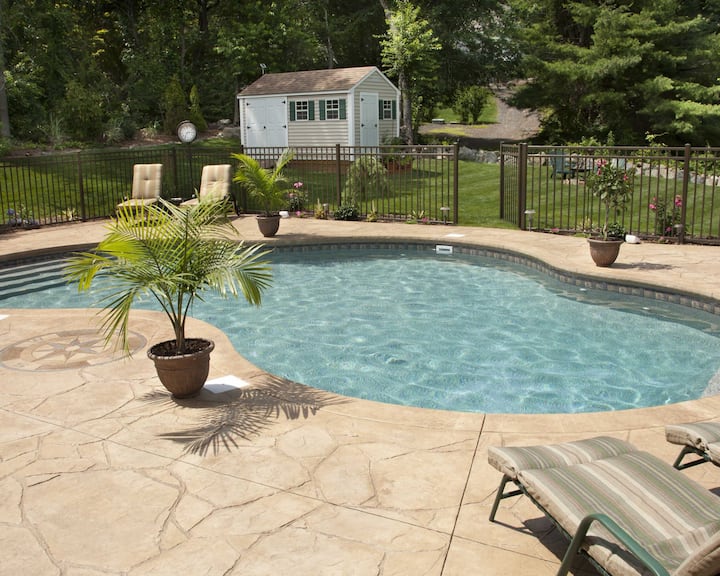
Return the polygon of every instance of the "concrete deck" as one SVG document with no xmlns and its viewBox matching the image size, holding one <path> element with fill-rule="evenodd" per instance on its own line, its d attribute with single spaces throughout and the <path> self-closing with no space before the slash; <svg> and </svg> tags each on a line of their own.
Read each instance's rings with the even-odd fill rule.
<svg viewBox="0 0 720 576">
<path fill-rule="evenodd" d="M 651 409 L 580 415 L 535 415 L 469 414 L 408 408 L 339 397 L 273 378 L 243 359 L 216 328 L 194 321 L 188 332 L 215 339 L 210 378 L 235 374 L 253 387 L 214 395 L 206 390 L 193 400 L 173 401 L 162 388 L 144 351 L 149 343 L 171 337 L 165 318 L 158 313 L 137 312 L 131 324 L 136 354 L 125 360 L 102 347 L 93 313 L 84 311 L 0 309 L 0 418 L 0 575 L 278 575 L 391 575 L 424 576 L 555 574 L 566 543 L 526 498 L 504 500 L 495 525 L 486 519 L 501 475 L 487 464 L 487 446 L 554 442 L 604 434 L 623 438 L 671 463 L 677 451 L 663 440 L 666 423 L 720 419 L 720 396 Z M 522 252 L 567 272 L 651 284 L 720 299 L 720 248 L 649 244 L 623 245 L 618 263 L 608 270 L 594 267 L 583 239 L 507 230 L 397 224 L 352 223 L 293 218 L 282 221 L 279 235 L 267 244 L 350 239 L 428 239 L 443 244 L 462 242 Z M 87 223 L 0 234 L 0 260 L 96 242 L 103 236 L 103 223 Z M 712 490 L 720 487 L 720 470 L 707 464 L 685 472 Z M 234 221 L 245 240 L 260 240 L 252 216 Z M 595 574 L 581 565 L 574 574 Z"/>
</svg>

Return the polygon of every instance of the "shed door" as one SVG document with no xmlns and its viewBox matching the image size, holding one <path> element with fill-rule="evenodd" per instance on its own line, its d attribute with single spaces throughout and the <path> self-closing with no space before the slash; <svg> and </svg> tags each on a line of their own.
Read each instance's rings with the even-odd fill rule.
<svg viewBox="0 0 720 576">
<path fill-rule="evenodd" d="M 379 146 L 378 112 L 378 93 L 360 93 L 360 146 Z"/>
<path fill-rule="evenodd" d="M 263 98 L 249 99 L 245 101 L 245 126 L 246 140 L 245 145 L 249 147 L 286 147 L 288 142 L 287 135 L 287 116 L 286 97 L 273 97 L 271 98 Z"/>
</svg>

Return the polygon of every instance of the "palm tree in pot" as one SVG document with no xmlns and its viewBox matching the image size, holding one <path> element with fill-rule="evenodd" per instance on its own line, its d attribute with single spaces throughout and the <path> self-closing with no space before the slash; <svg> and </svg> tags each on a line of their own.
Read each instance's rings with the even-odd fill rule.
<svg viewBox="0 0 720 576">
<path fill-rule="evenodd" d="M 633 170 L 623 168 L 624 159 L 616 159 L 614 163 L 605 159 L 601 159 L 596 162 L 596 169 L 586 178 L 586 189 L 599 199 L 603 210 L 603 217 L 602 238 L 588 238 L 591 255 L 597 266 L 610 266 L 617 258 L 624 236 L 624 228 L 615 220 L 611 225 L 610 220 L 611 212 L 614 219 L 623 212 L 632 195 L 633 187 Z"/>
<path fill-rule="evenodd" d="M 239 164 L 233 181 L 241 183 L 247 191 L 251 198 L 258 200 L 262 207 L 263 213 L 258 216 L 258 225 L 263 236 L 270 237 L 275 235 L 279 228 L 279 221 L 280 217 L 278 211 L 286 201 L 288 192 L 293 188 L 288 179 L 284 176 L 283 171 L 292 158 L 292 151 L 288 149 L 280 156 L 273 169 L 264 169 L 256 159 L 245 154 L 232 154 Z"/>
<path fill-rule="evenodd" d="M 161 383 L 177 397 L 188 397 L 197 394 L 204 385 L 209 369 L 209 356 L 215 344 L 210 340 L 186 337 L 185 330 L 187 317 L 196 301 L 202 301 L 205 292 L 214 292 L 223 297 L 243 295 L 250 304 L 260 305 L 263 291 L 270 286 L 272 277 L 268 261 L 263 258 L 270 252 L 261 245 L 245 246 L 238 238 L 238 232 L 227 218 L 227 202 L 223 199 L 211 199 L 190 207 L 179 207 L 163 200 L 142 210 L 122 209 L 108 227 L 108 233 L 94 251 L 75 254 L 69 257 L 65 269 L 66 278 L 78 284 L 79 291 L 89 290 L 95 281 L 105 314 L 102 326 L 108 343 L 117 334 L 125 351 L 129 353 L 128 336 L 129 316 L 132 304 L 150 295 L 157 301 L 172 325 L 175 339 L 155 344 L 147 354 L 155 363 Z"/>
</svg>

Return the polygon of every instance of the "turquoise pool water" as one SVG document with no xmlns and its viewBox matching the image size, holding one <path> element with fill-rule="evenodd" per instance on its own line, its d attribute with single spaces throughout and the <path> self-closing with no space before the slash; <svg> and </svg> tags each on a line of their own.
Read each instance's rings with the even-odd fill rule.
<svg viewBox="0 0 720 576">
<path fill-rule="evenodd" d="M 425 251 L 331 250 L 274 254 L 274 287 L 266 293 L 262 307 L 254 309 L 241 300 L 224 300 L 212 297 L 192 314 L 223 329 L 239 352 L 263 369 L 320 388 L 351 396 L 407 405 L 455 410 L 506 413 L 568 413 L 611 410 L 667 404 L 700 397 L 707 390 L 720 366 L 720 333 L 717 316 L 654 300 L 586 290 L 558 282 L 525 267 L 487 258 L 459 255 L 436 255 L 430 247 Z M 63 286 L 0 301 L 2 307 L 91 307 L 93 298 L 76 294 L 73 287 Z"/>
</svg>

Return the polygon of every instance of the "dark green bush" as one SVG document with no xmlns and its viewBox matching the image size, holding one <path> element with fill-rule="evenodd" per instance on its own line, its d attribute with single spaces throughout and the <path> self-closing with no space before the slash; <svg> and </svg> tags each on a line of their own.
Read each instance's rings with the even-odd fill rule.
<svg viewBox="0 0 720 576">
<path fill-rule="evenodd" d="M 359 219 L 359 211 L 358 207 L 354 204 L 342 204 L 335 210 L 334 215 L 334 219 L 337 220 L 354 221 Z"/>
</svg>

